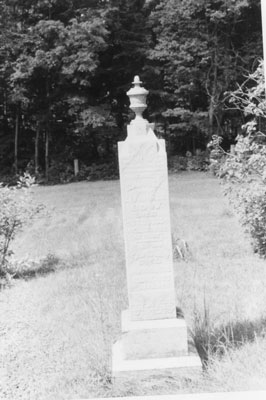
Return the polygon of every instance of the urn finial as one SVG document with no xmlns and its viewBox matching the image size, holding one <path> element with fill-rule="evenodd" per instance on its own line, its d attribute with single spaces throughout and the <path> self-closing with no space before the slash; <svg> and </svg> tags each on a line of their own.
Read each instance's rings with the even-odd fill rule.
<svg viewBox="0 0 266 400">
<path fill-rule="evenodd" d="M 135 120 L 139 119 L 143 119 L 142 115 L 143 111 L 147 108 L 146 102 L 146 98 L 149 92 L 145 89 L 146 88 L 141 87 L 142 82 L 140 80 L 139 76 L 135 76 L 134 79 L 133 83 L 134 87 L 130 89 L 127 93 L 128 96 L 130 100 L 130 107 L 132 111 L 136 114 Z"/>
</svg>

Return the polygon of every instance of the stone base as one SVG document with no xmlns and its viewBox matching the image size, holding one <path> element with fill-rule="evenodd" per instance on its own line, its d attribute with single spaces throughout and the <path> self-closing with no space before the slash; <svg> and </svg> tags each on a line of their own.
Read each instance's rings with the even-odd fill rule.
<svg viewBox="0 0 266 400">
<path fill-rule="evenodd" d="M 118 379 L 137 379 L 137 380 L 150 377 L 177 376 L 184 378 L 185 377 L 191 378 L 193 376 L 198 376 L 202 371 L 202 365 L 199 356 L 194 354 L 185 356 L 176 357 L 156 358 L 133 360 L 126 360 L 123 350 L 123 343 L 121 339 L 113 345 L 112 374 L 113 378 Z"/>
<path fill-rule="evenodd" d="M 112 370 L 113 377 L 138 377 L 138 371 L 142 376 L 172 374 L 186 377 L 188 372 L 201 372 L 202 368 L 201 362 L 199 356 L 195 353 L 188 350 L 187 327 L 184 319 L 147 320 L 145 321 L 131 321 L 128 310 L 122 313 L 122 337 L 113 345 Z"/>
<path fill-rule="evenodd" d="M 124 356 L 126 360 L 133 360 L 155 358 L 159 358 L 185 356 L 188 354 L 187 327 L 184 319 L 172 319 L 154 320 L 132 321 L 128 310 L 122 312 L 122 329 L 123 335 L 121 341 Z"/>
</svg>

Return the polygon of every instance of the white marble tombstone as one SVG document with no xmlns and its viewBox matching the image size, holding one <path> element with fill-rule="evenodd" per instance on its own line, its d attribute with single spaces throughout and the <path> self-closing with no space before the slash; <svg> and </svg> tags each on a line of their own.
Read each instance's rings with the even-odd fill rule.
<svg viewBox="0 0 266 400">
<path fill-rule="evenodd" d="M 79 172 L 79 160 L 78 159 L 74 159 L 74 175 L 77 176 Z"/>
<path fill-rule="evenodd" d="M 122 207 L 126 260 L 127 281 L 129 308 L 122 313 L 122 337 L 115 344 L 113 348 L 113 377 L 122 376 L 139 371 L 150 371 L 154 374 L 155 370 L 180 369 L 191 367 L 200 368 L 201 364 L 198 355 L 189 356 L 188 350 L 187 329 L 185 321 L 176 317 L 176 311 L 172 251 L 168 189 L 167 162 L 164 140 L 156 137 L 153 131 L 153 125 L 143 118 L 142 114 L 146 107 L 146 97 L 148 93 L 142 86 L 138 76 L 136 76 L 133 83 L 134 87 L 127 93 L 130 99 L 130 107 L 137 115 L 128 127 L 128 135 L 125 141 L 118 144 Z"/>
</svg>

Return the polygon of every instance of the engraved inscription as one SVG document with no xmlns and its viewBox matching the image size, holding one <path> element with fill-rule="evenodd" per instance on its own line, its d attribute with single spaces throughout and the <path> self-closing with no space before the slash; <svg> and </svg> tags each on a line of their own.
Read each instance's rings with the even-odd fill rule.
<svg viewBox="0 0 266 400">
<path fill-rule="evenodd" d="M 132 274 L 129 278 L 129 287 L 130 291 L 134 292 L 150 290 L 168 290 L 172 285 L 172 275 L 170 274 L 166 274 L 156 273 L 158 274 L 151 273 L 153 274 Z"/>
<path fill-rule="evenodd" d="M 129 298 L 131 306 L 130 308 L 130 312 L 132 320 L 158 319 L 173 318 L 175 317 L 175 307 L 174 300 L 169 294 L 169 290 L 165 290 L 149 291 L 146 290 L 145 292 L 129 293 Z"/>
<path fill-rule="evenodd" d="M 168 184 L 166 154 L 164 151 L 158 151 L 158 143 L 156 139 L 146 140 L 147 141 L 128 142 L 119 147 L 119 162 L 124 232 L 126 251 L 126 261 L 128 281 L 130 311 L 132 319 L 138 320 L 162 318 L 175 318 L 175 302 L 170 223 L 168 191 Z"/>
</svg>

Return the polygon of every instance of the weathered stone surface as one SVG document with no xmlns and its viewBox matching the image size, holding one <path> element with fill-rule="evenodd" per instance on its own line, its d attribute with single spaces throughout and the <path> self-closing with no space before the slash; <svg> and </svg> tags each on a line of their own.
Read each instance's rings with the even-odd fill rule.
<svg viewBox="0 0 266 400">
<path fill-rule="evenodd" d="M 119 159 L 122 203 L 125 241 L 130 314 L 132 320 L 141 320 L 167 318 L 175 318 L 175 301 L 170 223 L 166 153 L 163 139 L 158 141 L 153 134 L 148 137 L 141 138 L 137 141 L 128 140 L 119 143 Z"/>
<path fill-rule="evenodd" d="M 147 379 L 152 376 L 171 376 L 183 378 L 190 378 L 193 376 L 200 376 L 202 369 L 199 357 L 194 354 L 190 354 L 185 356 L 158 358 L 136 359 L 125 359 L 124 346 L 123 339 L 116 342 L 113 347 L 112 370 L 114 379 L 127 379 L 131 378 L 136 379 L 147 377 Z"/>
<path fill-rule="evenodd" d="M 149 359 L 170 357 L 187 356 L 188 352 L 187 339 L 187 327 L 185 323 L 183 325 L 172 327 L 133 330 L 126 333 L 123 338 L 123 346 L 125 358 L 127 360 Z"/>
</svg>

